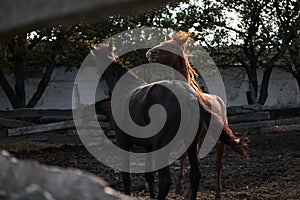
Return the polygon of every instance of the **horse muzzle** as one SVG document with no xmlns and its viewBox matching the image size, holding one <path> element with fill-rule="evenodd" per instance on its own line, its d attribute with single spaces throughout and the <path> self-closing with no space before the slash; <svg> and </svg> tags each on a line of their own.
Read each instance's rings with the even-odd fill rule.
<svg viewBox="0 0 300 200">
<path fill-rule="evenodd" d="M 149 50 L 146 54 L 146 58 L 147 58 L 149 62 L 153 63 L 157 62 L 159 58 L 157 50 Z"/>
</svg>

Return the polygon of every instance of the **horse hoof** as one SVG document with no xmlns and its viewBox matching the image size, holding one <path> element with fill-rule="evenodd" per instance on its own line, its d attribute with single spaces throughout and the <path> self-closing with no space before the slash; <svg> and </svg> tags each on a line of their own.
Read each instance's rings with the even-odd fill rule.
<svg viewBox="0 0 300 200">
<path fill-rule="evenodd" d="M 191 196 L 189 195 L 185 195 L 184 199 L 188 199 L 186 200 L 191 199 Z"/>
<path fill-rule="evenodd" d="M 182 195 L 184 192 L 182 188 L 176 188 L 175 193 L 175 194 L 180 195 Z"/>
<path fill-rule="evenodd" d="M 184 192 L 182 188 L 182 185 L 179 183 L 176 184 L 175 194 L 180 195 L 182 195 Z"/>
</svg>

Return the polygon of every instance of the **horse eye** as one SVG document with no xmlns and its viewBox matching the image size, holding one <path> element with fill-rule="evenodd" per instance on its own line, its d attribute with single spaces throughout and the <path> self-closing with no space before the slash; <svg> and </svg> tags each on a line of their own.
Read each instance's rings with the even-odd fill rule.
<svg viewBox="0 0 300 200">
<path fill-rule="evenodd" d="M 173 44 L 170 45 L 170 47 L 173 49 L 177 47 Z"/>
</svg>

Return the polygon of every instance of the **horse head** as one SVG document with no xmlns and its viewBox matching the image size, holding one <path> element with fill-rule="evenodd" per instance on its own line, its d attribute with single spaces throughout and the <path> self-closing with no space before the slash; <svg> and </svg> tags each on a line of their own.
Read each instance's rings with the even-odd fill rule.
<svg viewBox="0 0 300 200">
<path fill-rule="evenodd" d="M 180 33 L 176 33 L 171 39 L 167 34 L 165 38 L 167 40 L 158 45 L 152 48 L 146 53 L 146 57 L 147 57 L 149 62 L 154 62 L 159 63 L 170 66 L 175 66 L 178 61 L 179 60 L 185 57 L 185 53 L 184 53 L 188 40 L 190 36 L 188 33 L 182 32 L 178 32 Z"/>
<path fill-rule="evenodd" d="M 114 62 L 116 60 L 113 52 L 114 48 L 112 41 L 111 39 L 108 44 L 103 44 L 94 46 L 90 46 L 90 52 L 94 59 L 97 65 L 104 62 Z"/>
</svg>

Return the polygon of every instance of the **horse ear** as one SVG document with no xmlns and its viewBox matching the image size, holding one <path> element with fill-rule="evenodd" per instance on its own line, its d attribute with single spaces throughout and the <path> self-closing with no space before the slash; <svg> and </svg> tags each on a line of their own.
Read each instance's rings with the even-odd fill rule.
<svg viewBox="0 0 300 200">
<path fill-rule="evenodd" d="M 179 38 L 181 39 L 177 40 L 177 42 L 180 46 L 185 47 L 189 38 L 190 37 L 182 37 L 184 38 Z"/>
<path fill-rule="evenodd" d="M 114 48 L 112 39 L 109 39 L 108 47 L 109 47 L 110 52 L 114 52 L 113 51 Z"/>
<path fill-rule="evenodd" d="M 90 43 L 89 47 L 91 51 L 95 49 L 94 46 L 93 47 Z"/>
<path fill-rule="evenodd" d="M 166 31 L 165 36 L 165 41 L 171 40 L 171 36 L 170 38 L 169 33 L 170 32 Z"/>
<path fill-rule="evenodd" d="M 92 51 L 96 48 L 92 45 L 89 45 L 89 47 L 91 55 L 95 56 L 94 55 L 94 52 Z"/>
</svg>

